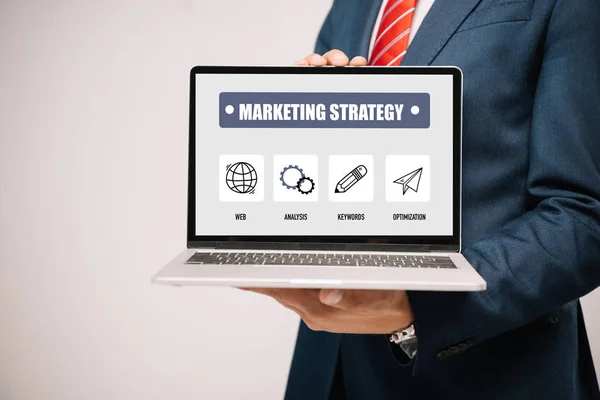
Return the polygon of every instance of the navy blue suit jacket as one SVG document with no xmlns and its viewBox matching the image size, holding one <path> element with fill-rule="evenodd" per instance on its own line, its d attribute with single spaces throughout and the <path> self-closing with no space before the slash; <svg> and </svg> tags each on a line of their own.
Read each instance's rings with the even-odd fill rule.
<svg viewBox="0 0 600 400">
<path fill-rule="evenodd" d="M 600 285 L 600 0 L 437 0 L 422 24 L 403 61 L 403 65 L 457 65 L 464 73 L 463 177 L 463 253 L 488 283 L 488 291 L 473 293 L 409 292 L 419 343 L 417 356 L 411 362 L 388 343 L 385 335 L 342 335 L 311 331 L 301 323 L 286 394 L 287 399 L 347 398 L 356 399 L 600 399 L 600 395 L 578 298 Z M 316 53 L 339 48 L 349 56 L 367 56 L 369 41 L 382 0 L 335 0 L 318 38 Z"/>
</svg>

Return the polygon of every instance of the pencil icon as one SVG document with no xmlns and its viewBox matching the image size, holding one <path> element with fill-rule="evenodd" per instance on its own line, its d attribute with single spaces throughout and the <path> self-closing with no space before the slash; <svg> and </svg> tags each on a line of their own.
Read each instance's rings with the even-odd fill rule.
<svg viewBox="0 0 600 400">
<path fill-rule="evenodd" d="M 345 193 L 351 188 L 367 174 L 367 168 L 363 165 L 359 165 L 342 178 L 337 184 L 335 188 L 335 193 Z"/>
</svg>

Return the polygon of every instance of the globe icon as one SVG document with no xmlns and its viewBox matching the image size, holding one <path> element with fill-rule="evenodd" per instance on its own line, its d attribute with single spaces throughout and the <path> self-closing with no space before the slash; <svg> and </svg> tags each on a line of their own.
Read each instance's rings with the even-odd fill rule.
<svg viewBox="0 0 600 400">
<path fill-rule="evenodd" d="M 226 181 L 227 185 L 233 192 L 243 194 L 250 193 L 255 189 L 257 182 L 257 172 L 253 166 L 246 162 L 238 162 L 228 167 L 226 174 Z"/>
</svg>

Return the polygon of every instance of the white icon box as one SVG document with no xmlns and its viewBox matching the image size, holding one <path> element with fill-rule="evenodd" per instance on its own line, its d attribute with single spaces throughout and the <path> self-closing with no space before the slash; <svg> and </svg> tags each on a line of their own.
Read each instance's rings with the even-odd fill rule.
<svg viewBox="0 0 600 400">
<path fill-rule="evenodd" d="M 428 155 L 388 155 L 386 158 L 386 200 L 389 202 L 428 202 L 430 199 L 430 184 L 431 180 L 430 159 Z"/>
<path fill-rule="evenodd" d="M 219 158 L 219 198 L 221 202 L 259 202 L 264 200 L 265 175 L 264 162 L 264 157 L 261 155 L 221 155 Z M 201 181 L 196 189 L 199 194 L 204 190 L 209 190 L 209 188 L 203 189 Z"/>
<path fill-rule="evenodd" d="M 372 155 L 331 155 L 329 158 L 329 179 L 327 189 L 330 201 L 335 202 L 372 202 L 374 198 L 374 160 Z"/>
<path fill-rule="evenodd" d="M 273 196 L 275 202 L 314 202 L 318 200 L 319 189 L 322 184 L 319 180 L 318 173 L 318 157 L 315 155 L 275 155 L 273 159 Z"/>
</svg>

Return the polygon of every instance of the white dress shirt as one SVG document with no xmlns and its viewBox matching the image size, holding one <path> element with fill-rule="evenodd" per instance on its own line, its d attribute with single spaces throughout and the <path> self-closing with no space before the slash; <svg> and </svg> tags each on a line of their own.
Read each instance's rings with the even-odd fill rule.
<svg viewBox="0 0 600 400">
<path fill-rule="evenodd" d="M 417 0 L 413 17 L 410 35 L 409 36 L 409 45 L 410 45 L 422 22 L 432 6 L 435 0 Z M 379 28 L 384 10 L 386 6 L 389 1 L 403 1 L 401 0 L 383 0 L 379 12 L 372 34 L 369 49 L 369 56 L 370 58 L 373 47 Z"/>
</svg>

